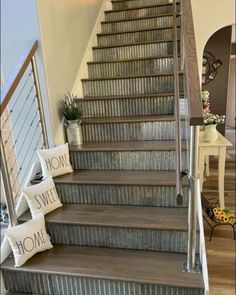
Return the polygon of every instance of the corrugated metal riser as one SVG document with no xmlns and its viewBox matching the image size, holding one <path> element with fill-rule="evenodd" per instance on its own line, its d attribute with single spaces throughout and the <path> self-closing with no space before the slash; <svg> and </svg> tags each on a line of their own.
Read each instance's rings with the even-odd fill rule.
<svg viewBox="0 0 236 295">
<path fill-rule="evenodd" d="M 173 24 L 173 17 L 171 16 L 163 16 L 161 17 L 154 17 L 147 19 L 127 20 L 116 22 L 106 23 L 102 23 L 102 33 L 109 33 L 114 32 L 129 31 L 142 29 L 157 28 L 172 26 Z"/>
<path fill-rule="evenodd" d="M 160 59 L 152 59 L 128 61 L 123 62 L 109 63 L 89 64 L 88 67 L 89 78 L 101 78 L 129 76 L 141 75 L 158 74 L 162 73 L 163 74 L 173 73 L 173 58 L 164 58 Z"/>
<path fill-rule="evenodd" d="M 150 42 L 160 40 L 172 40 L 173 38 L 173 31 L 172 27 L 167 29 L 150 30 L 141 32 L 136 32 L 117 34 L 112 35 L 98 36 L 98 46 L 109 46 L 127 44 L 139 43 L 146 42 Z M 179 35 L 179 29 L 178 31 L 178 37 Z"/>
<path fill-rule="evenodd" d="M 112 60 L 110 61 L 129 59 L 141 58 L 150 57 L 157 57 L 169 55 L 173 55 L 173 43 L 174 42 L 170 41 L 168 42 L 164 42 L 145 44 L 140 44 L 129 46 L 125 46 L 108 48 L 104 48 L 94 49 L 93 51 L 93 55 L 94 61 L 107 61 Z"/>
<path fill-rule="evenodd" d="M 116 248 L 157 251 L 164 252 L 171 252 L 186 253 L 187 249 L 187 231 L 177 231 L 159 230 L 123 228 L 113 227 L 93 226 L 79 225 L 65 224 L 47 223 L 47 230 L 51 237 L 53 243 L 66 245 L 89 246 Z"/>
<path fill-rule="evenodd" d="M 70 152 L 70 158 L 72 165 L 75 170 L 131 170 L 135 171 L 140 170 L 146 171 L 144 170 L 167 171 L 176 170 L 176 151 L 112 151 L 108 152 L 94 151 L 80 151 L 78 152 Z M 186 170 L 187 168 L 187 154 L 184 150 L 182 153 L 182 161 L 183 169 Z"/>
<path fill-rule="evenodd" d="M 83 184 L 60 184 L 56 183 L 56 188 L 62 202 L 65 203 L 93 204 L 102 205 L 128 205 L 141 206 L 164 207 L 188 207 L 188 187 L 183 187 L 183 202 L 182 206 L 178 206 L 176 202 L 176 190 L 175 186 L 160 186 L 128 185 L 99 185 L 93 184 L 89 185 Z"/>
<path fill-rule="evenodd" d="M 83 138 L 85 142 L 96 142 L 113 141 L 152 140 L 175 140 L 175 121 L 165 121 L 163 122 L 143 122 L 121 123 L 110 123 L 94 124 L 90 124 L 82 125 Z M 186 139 L 186 129 L 184 124 L 182 121 L 181 128 L 182 139 Z"/>
<path fill-rule="evenodd" d="M 174 96 L 165 96 L 163 97 L 152 97 L 125 99 L 108 99 L 100 100 L 96 99 L 92 100 L 84 100 L 78 101 L 78 106 L 83 109 L 83 117 L 117 117 L 121 116 L 121 117 L 153 115 L 163 115 L 174 114 Z"/>
<path fill-rule="evenodd" d="M 166 6 L 159 6 L 147 8 L 140 8 L 131 10 L 127 10 L 114 12 L 110 12 L 105 14 L 105 20 L 108 21 L 112 21 L 119 20 L 136 18 L 143 17 L 154 16 L 158 15 L 169 14 L 173 13 L 173 7 L 172 5 L 168 5 Z"/>
<path fill-rule="evenodd" d="M 145 0 L 145 4 L 143 0 L 133 0 L 131 1 L 125 1 L 117 2 L 113 2 L 112 5 L 113 10 L 125 9 L 132 8 L 140 7 L 145 6 L 159 5 L 164 4 L 168 4 L 172 2 L 168 0 Z"/>
<path fill-rule="evenodd" d="M 156 94 L 166 92 L 174 92 L 174 75 L 169 75 L 167 76 L 157 76 L 145 77 L 129 78 L 125 78 L 106 80 L 90 80 L 82 81 L 84 98 L 85 97 L 122 96 L 135 95 L 152 94 Z M 181 91 L 184 89 L 181 85 Z M 182 80 L 182 76 L 180 76 L 180 80 Z"/>
<path fill-rule="evenodd" d="M 39 295 L 113 295 L 204 295 L 204 290 L 191 288 L 172 287 L 166 286 L 144 284 L 125 281 L 106 280 L 97 278 L 93 278 L 74 276 L 66 276 L 55 274 L 44 274 L 3 270 L 3 275 L 6 286 L 9 290 Z"/>
</svg>

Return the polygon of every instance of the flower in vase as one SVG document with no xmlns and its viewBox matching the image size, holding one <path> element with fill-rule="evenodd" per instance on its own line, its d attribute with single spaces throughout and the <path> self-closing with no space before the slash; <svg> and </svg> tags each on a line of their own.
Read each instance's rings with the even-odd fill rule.
<svg viewBox="0 0 236 295">
<path fill-rule="evenodd" d="M 210 113 L 210 108 L 208 104 L 203 110 L 204 113 Z"/>
<path fill-rule="evenodd" d="M 201 97 L 203 110 L 205 110 L 207 108 L 209 109 L 210 103 L 210 99 L 209 97 L 210 93 L 206 90 L 201 92 Z M 203 111 L 205 112 L 207 111 Z"/>
<path fill-rule="evenodd" d="M 204 124 L 204 125 L 208 125 L 224 123 L 225 119 L 225 115 L 221 115 L 215 114 L 208 112 L 204 112 L 203 116 Z"/>
</svg>

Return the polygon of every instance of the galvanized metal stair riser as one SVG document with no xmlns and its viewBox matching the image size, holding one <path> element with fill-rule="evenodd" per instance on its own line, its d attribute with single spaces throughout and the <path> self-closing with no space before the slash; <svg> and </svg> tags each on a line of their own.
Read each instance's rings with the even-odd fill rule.
<svg viewBox="0 0 236 295">
<path fill-rule="evenodd" d="M 11 259 L 3 266 L 2 271 L 6 288 L 14 292 L 43 295 L 203 295 L 204 291 L 201 274 L 182 274 L 181 265 L 186 256 L 187 244 L 188 181 L 183 181 L 183 203 L 179 206 L 176 201 L 175 171 L 176 167 L 174 104 L 173 15 L 173 1 L 163 0 L 112 0 L 112 11 L 105 12 L 105 20 L 102 24 L 102 33 L 98 35 L 98 46 L 93 48 L 93 61 L 88 62 L 88 79 L 82 80 L 84 97 L 76 102 L 84 111 L 82 128 L 84 143 L 81 147 L 71 147 L 70 152 L 72 166 L 75 171 L 71 174 L 55 178 L 56 188 L 64 206 L 46 216 L 46 226 L 55 246 L 52 250 L 36 255 L 20 269 L 13 268 Z M 185 146 L 182 152 L 183 160 L 183 168 L 187 169 L 187 154 Z M 181 122 L 183 145 L 187 136 L 184 122 Z M 28 211 L 20 219 L 21 223 L 31 218 Z M 182 73 L 180 73 L 181 91 L 182 89 Z"/>
</svg>

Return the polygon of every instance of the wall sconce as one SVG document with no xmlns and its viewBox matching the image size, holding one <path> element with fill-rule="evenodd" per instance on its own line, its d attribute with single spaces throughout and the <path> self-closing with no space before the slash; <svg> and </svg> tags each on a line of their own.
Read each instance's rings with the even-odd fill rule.
<svg viewBox="0 0 236 295">
<path fill-rule="evenodd" d="M 217 74 L 217 72 L 213 70 L 209 73 L 208 79 L 212 80 L 210 81 L 214 80 Z"/>
<path fill-rule="evenodd" d="M 214 61 L 212 65 L 215 70 L 216 70 L 220 67 L 222 66 L 222 61 L 220 60 L 216 60 L 215 63 Z"/>
</svg>

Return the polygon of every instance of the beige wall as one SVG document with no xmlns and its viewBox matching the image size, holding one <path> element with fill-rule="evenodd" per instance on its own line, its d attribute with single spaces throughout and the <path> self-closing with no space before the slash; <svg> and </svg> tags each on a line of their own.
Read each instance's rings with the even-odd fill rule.
<svg viewBox="0 0 236 295">
<path fill-rule="evenodd" d="M 99 12 L 103 0 L 38 0 L 38 11 L 41 35 L 41 40 L 40 44 L 43 54 L 47 81 L 49 102 L 54 138 L 57 138 L 56 144 L 63 142 L 63 136 L 58 136 L 61 128 L 61 119 L 58 113 L 58 101 L 66 93 L 72 89 L 79 69 Z"/>
<path fill-rule="evenodd" d="M 203 51 L 206 44 L 211 35 L 218 30 L 226 26 L 231 25 L 235 23 L 235 0 L 191 0 L 192 4 L 193 15 L 195 32 L 197 51 L 198 59 L 198 64 L 200 71 L 200 76 L 201 78 L 202 57 Z"/>
</svg>

